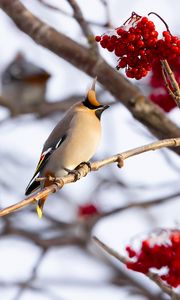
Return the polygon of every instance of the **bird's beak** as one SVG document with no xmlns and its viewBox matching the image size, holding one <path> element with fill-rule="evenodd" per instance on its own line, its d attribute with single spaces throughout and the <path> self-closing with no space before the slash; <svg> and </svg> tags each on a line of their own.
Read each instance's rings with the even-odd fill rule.
<svg viewBox="0 0 180 300">
<path fill-rule="evenodd" d="M 105 106 L 101 106 L 97 108 L 95 114 L 96 112 L 96 115 L 100 120 L 101 116 L 101 115 L 104 111 L 105 110 L 110 107 L 108 106 L 110 105 L 103 105 Z"/>
<path fill-rule="evenodd" d="M 100 107 L 95 110 L 98 111 L 102 113 L 102 112 L 110 107 L 109 105 L 104 105 L 100 106 Z"/>
<path fill-rule="evenodd" d="M 103 111 L 109 108 L 111 106 L 107 105 L 104 105 L 102 109 L 103 109 Z"/>
</svg>

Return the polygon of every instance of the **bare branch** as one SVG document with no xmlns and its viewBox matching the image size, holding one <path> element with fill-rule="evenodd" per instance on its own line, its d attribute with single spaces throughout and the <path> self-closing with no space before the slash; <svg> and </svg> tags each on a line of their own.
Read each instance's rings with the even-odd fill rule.
<svg viewBox="0 0 180 300">
<path fill-rule="evenodd" d="M 156 136 L 161 139 L 166 138 L 180 137 L 180 130 L 163 112 L 163 111 L 143 96 L 140 90 L 105 62 L 102 57 L 98 58 L 90 53 L 89 50 L 51 27 L 37 18 L 21 4 L 20 0 L 0 0 L 0 6 L 12 19 L 19 28 L 21 30 L 27 34 L 37 43 L 50 50 L 87 74 L 93 77 L 97 76 L 99 81 L 117 100 L 121 102 L 130 110 L 134 117 L 142 123 Z M 175 151 L 180 153 L 179 147 Z"/>
<path fill-rule="evenodd" d="M 55 6 L 49 3 L 44 0 L 37 0 L 46 7 L 57 12 L 59 12 L 66 16 L 71 17 L 73 16 L 67 12 L 66 11 L 61 9 L 61 8 Z"/>
<path fill-rule="evenodd" d="M 67 17 L 72 18 L 73 16 L 73 15 L 60 8 L 49 3 L 44 0 L 36 0 L 38 1 L 46 7 L 52 10 L 60 13 L 66 16 Z M 106 23 L 98 23 L 93 21 L 87 20 L 86 19 L 87 24 L 92 25 L 93 25 L 101 27 L 106 27 L 104 28 L 110 27 L 109 24 L 111 24 L 107 21 Z"/>
<path fill-rule="evenodd" d="M 157 199 L 155 199 L 147 201 L 140 202 L 136 201 L 134 203 L 130 203 L 127 205 L 116 208 L 101 214 L 99 217 L 100 218 L 107 217 L 114 214 L 125 211 L 126 210 L 133 208 L 140 208 L 144 209 L 155 205 L 160 205 L 179 196 L 180 196 L 180 192 L 179 192 Z"/>
<path fill-rule="evenodd" d="M 180 88 L 178 82 L 177 82 L 173 72 L 172 71 L 169 64 L 168 64 L 167 60 L 163 60 L 161 61 L 162 67 L 162 73 L 166 88 L 167 88 L 169 94 L 175 101 L 178 107 L 180 108 Z M 171 84 L 171 88 L 170 86 Z"/>
<path fill-rule="evenodd" d="M 156 274 L 152 272 L 147 272 L 149 273 L 145 274 L 148 278 L 152 280 L 154 283 L 160 287 L 162 291 L 172 297 L 173 300 L 178 300 L 180 299 L 180 295 L 176 294 L 170 286 L 164 283 L 162 279 Z M 101 241 L 96 237 L 93 237 L 93 239 L 97 244 L 98 245 L 103 249 L 109 254 L 114 257 L 119 261 L 124 264 L 127 264 L 129 261 L 129 259 L 128 259 L 111 248 Z"/>
<path fill-rule="evenodd" d="M 14 300 L 20 300 L 20 298 L 21 298 L 23 294 L 26 289 L 36 277 L 38 269 L 46 253 L 46 249 L 42 249 L 44 250 L 41 250 L 40 256 L 39 256 L 35 265 L 32 270 L 32 273 L 29 279 L 21 285 L 18 291 L 18 292 L 15 297 Z"/>
<path fill-rule="evenodd" d="M 77 171 L 78 171 L 79 175 L 79 179 L 85 176 L 90 172 L 92 171 L 96 171 L 103 167 L 112 163 L 113 163 L 117 162 L 118 166 L 118 167 L 122 167 L 125 159 L 148 151 L 155 150 L 165 147 L 179 147 L 180 145 L 180 138 L 172 139 L 170 139 L 158 141 L 153 143 L 136 148 L 126 151 L 103 160 L 92 163 L 91 164 L 90 169 L 85 163 L 84 165 L 79 167 Z M 0 210 L 0 217 L 4 216 L 28 205 L 55 192 L 56 192 L 60 189 L 66 184 L 74 182 L 77 180 L 75 175 L 74 174 L 70 174 L 68 175 L 58 179 L 56 179 L 56 182 L 49 186 L 43 189 L 39 192 L 32 196 L 31 196 L 24 200 L 4 209 Z M 44 178 L 41 179 L 44 180 Z"/>
<path fill-rule="evenodd" d="M 57 101 L 50 102 L 46 101 L 39 103 L 39 105 L 36 104 L 35 106 L 31 105 L 22 105 L 22 107 L 20 107 L 20 110 L 14 114 L 14 108 L 13 104 L 11 104 L 2 97 L 0 95 L 0 106 L 6 107 L 9 110 L 13 117 L 24 114 L 35 113 L 40 117 L 44 117 L 51 114 L 59 112 L 63 112 L 67 110 L 74 104 L 83 99 L 83 95 L 73 95 L 64 99 Z"/>
<path fill-rule="evenodd" d="M 18 115 L 34 113 L 40 117 L 46 117 L 54 113 L 63 112 L 67 111 L 70 107 L 79 101 L 81 101 L 85 98 L 83 94 L 74 94 L 76 95 L 71 95 L 63 99 L 56 101 L 45 101 L 38 103 L 40 104 L 32 105 L 24 105 L 24 104 L 20 107 L 18 112 L 17 109 L 15 115 L 14 112 L 14 107 L 16 104 L 15 102 L 14 105 L 8 101 L 2 97 L 0 95 L 0 106 L 7 107 L 5 108 L 9 109 L 12 117 L 17 117 Z M 97 97 L 99 97 L 103 94 L 103 90 L 99 91 L 101 92 L 97 92 Z M 106 102 L 107 105 L 113 105 L 117 103 L 118 102 Z M 4 120 L 2 120 L 3 124 Z"/>
<path fill-rule="evenodd" d="M 91 49 L 93 50 L 93 54 L 96 55 L 98 55 L 98 47 L 96 41 L 95 41 L 93 32 L 92 32 L 90 27 L 88 23 L 84 18 L 83 14 L 80 7 L 76 1 L 77 0 L 67 0 L 67 1 L 70 5 L 72 8 L 74 13 L 74 17 L 77 21 L 81 28 L 84 34 L 87 39 L 89 44 L 91 45 Z"/>
<path fill-rule="evenodd" d="M 23 229 L 17 228 L 10 226 L 3 231 L 2 235 L 6 235 L 6 236 L 10 235 L 14 235 L 22 237 L 31 241 L 38 246 L 45 250 L 46 250 L 51 247 L 63 246 L 68 245 L 81 245 L 85 242 L 82 237 L 79 237 L 75 235 L 69 234 L 70 235 L 64 234 L 66 235 L 60 235 L 50 238 L 42 238 L 39 233 L 36 233 L 28 231 Z"/>
</svg>

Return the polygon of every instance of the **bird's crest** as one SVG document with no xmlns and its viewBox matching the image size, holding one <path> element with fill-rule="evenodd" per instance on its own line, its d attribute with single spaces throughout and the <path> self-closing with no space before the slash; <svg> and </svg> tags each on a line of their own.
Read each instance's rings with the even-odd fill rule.
<svg viewBox="0 0 180 300">
<path fill-rule="evenodd" d="M 91 105 L 95 107 L 99 107 L 101 104 L 97 101 L 96 96 L 95 86 L 97 79 L 97 77 L 95 77 L 93 81 L 92 85 L 87 94 L 87 100 L 89 103 Z"/>
</svg>

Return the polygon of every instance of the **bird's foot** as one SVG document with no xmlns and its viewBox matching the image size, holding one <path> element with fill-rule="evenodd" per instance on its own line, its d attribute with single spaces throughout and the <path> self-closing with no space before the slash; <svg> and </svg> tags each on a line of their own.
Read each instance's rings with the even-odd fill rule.
<svg viewBox="0 0 180 300">
<path fill-rule="evenodd" d="M 58 185 L 57 186 L 58 189 L 61 185 L 61 189 L 64 185 L 64 182 L 62 178 L 61 180 L 61 178 L 49 175 L 47 177 L 48 182 L 51 183 Z"/>
<path fill-rule="evenodd" d="M 87 166 L 91 172 L 91 163 L 89 161 L 85 162 L 86 161 L 82 162 L 75 168 L 83 167 L 84 165 L 88 165 Z"/>
<path fill-rule="evenodd" d="M 75 169 L 73 170 L 67 169 L 69 168 L 64 168 L 65 171 L 69 173 L 67 174 L 73 174 L 75 178 L 73 179 L 76 181 L 80 179 L 81 177 L 81 175 L 79 171 Z"/>
<path fill-rule="evenodd" d="M 54 176 L 48 175 L 47 178 L 48 181 L 52 183 L 53 183 L 57 182 L 57 178 Z"/>
</svg>

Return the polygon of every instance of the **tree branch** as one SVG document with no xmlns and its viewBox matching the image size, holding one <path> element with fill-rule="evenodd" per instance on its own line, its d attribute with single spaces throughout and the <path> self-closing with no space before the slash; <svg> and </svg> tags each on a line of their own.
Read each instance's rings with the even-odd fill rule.
<svg viewBox="0 0 180 300">
<path fill-rule="evenodd" d="M 162 66 L 162 73 L 166 88 L 167 88 L 169 94 L 174 100 L 179 108 L 180 108 L 180 88 L 178 82 L 177 82 L 175 77 L 167 61 L 166 60 L 162 60 L 161 62 Z"/>
<path fill-rule="evenodd" d="M 152 150 L 156 150 L 165 147 L 179 147 L 180 145 L 180 138 L 169 139 L 165 140 L 157 141 L 153 143 L 136 148 L 129 150 L 105 159 L 100 161 L 97 161 L 91 164 L 90 169 L 85 163 L 84 165 L 79 167 L 77 171 L 78 171 L 79 175 L 79 179 L 85 176 L 90 172 L 92 171 L 96 171 L 105 166 L 116 162 L 120 168 L 124 166 L 124 160 L 125 160 L 130 157 L 146 152 Z M 1 210 L 0 211 L 0 217 L 4 216 L 28 205 L 44 197 L 48 196 L 53 193 L 58 191 L 60 189 L 66 184 L 71 183 L 76 181 L 76 176 L 73 174 L 68 174 L 68 175 L 58 179 L 51 185 L 43 189 L 39 192 L 34 195 L 27 198 L 18 203 Z M 41 179 L 44 180 L 44 178 Z"/>
<path fill-rule="evenodd" d="M 162 291 L 172 297 L 173 300 L 178 300 L 180 299 L 180 295 L 176 294 L 170 286 L 164 283 L 162 279 L 156 274 L 152 272 L 149 271 L 149 272 L 145 274 L 146 276 L 147 277 L 153 281 L 154 283 L 160 287 Z M 127 264 L 129 261 L 129 259 L 128 259 L 111 248 L 105 244 L 96 237 L 93 237 L 93 239 L 96 243 L 98 245 L 103 249 L 109 254 L 114 257 L 119 261 L 124 264 Z"/>
<path fill-rule="evenodd" d="M 155 199 L 147 201 L 140 202 L 136 201 L 132 203 L 127 204 L 127 205 L 116 208 L 103 213 L 99 216 L 100 219 L 106 217 L 113 215 L 117 213 L 122 212 L 129 209 L 134 208 L 140 208 L 144 209 L 155 205 L 160 205 L 171 200 L 180 196 L 180 192 L 177 192 L 161 198 L 157 199 Z"/>
<path fill-rule="evenodd" d="M 70 107 L 79 101 L 81 101 L 84 99 L 84 95 L 80 94 L 74 94 L 76 95 L 71 95 L 63 99 L 56 101 L 44 101 L 38 104 L 34 105 L 22 105 L 19 109 L 19 111 L 14 114 L 14 107 L 16 104 L 15 102 L 14 105 L 9 103 L 9 101 L 5 101 L 7 100 L 1 96 L 0 97 L 0 106 L 2 106 L 8 109 L 13 117 L 17 117 L 18 115 L 34 113 L 39 117 L 46 117 L 54 113 L 62 112 L 66 112 Z M 97 97 L 99 97 L 103 94 L 103 90 L 99 91 L 101 92 L 97 92 Z M 118 102 L 106 102 L 107 105 L 113 105 L 117 103 Z"/>
<path fill-rule="evenodd" d="M 118 101 L 123 103 L 130 111 L 134 117 L 147 127 L 155 136 L 161 139 L 166 138 L 180 137 L 180 130 L 164 113 L 159 107 L 155 105 L 142 95 L 141 91 L 105 62 L 101 56 L 97 57 L 84 47 L 51 27 L 37 18 L 21 4 L 20 0 L 0 0 L 0 6 L 10 17 L 14 21 L 18 28 L 27 34 L 37 43 L 50 50 L 70 63 L 87 74 L 93 77 L 97 76 L 99 81 Z M 178 147 L 175 151 L 180 154 L 180 150 Z"/>
<path fill-rule="evenodd" d="M 74 16 L 70 13 L 69 13 L 62 9 L 49 3 L 44 0 L 36 0 L 39 2 L 44 6 L 52 10 L 60 13 L 66 16 L 67 17 L 71 18 Z M 93 21 L 87 20 L 86 19 L 87 24 L 92 25 L 96 25 L 94 26 L 109 28 L 110 26 L 111 28 L 110 23 L 108 20 L 106 23 L 98 23 Z"/>
<path fill-rule="evenodd" d="M 24 114 L 35 113 L 40 117 L 44 117 L 51 114 L 59 112 L 64 112 L 68 110 L 72 105 L 83 99 L 83 95 L 72 95 L 62 100 L 50 102 L 46 101 L 43 102 L 35 105 L 22 105 L 22 106 L 18 112 L 19 113 L 14 114 L 14 108 L 15 102 L 14 105 L 9 103 L 10 102 L 5 100 L 1 95 L 0 98 L 0 106 L 2 106 L 8 109 L 10 109 L 9 110 L 13 117 L 16 116 Z"/>
<path fill-rule="evenodd" d="M 87 39 L 87 40 L 90 45 L 94 55 L 98 55 L 98 47 L 96 41 L 95 41 L 93 32 L 92 32 L 90 27 L 88 23 L 84 18 L 83 14 L 80 8 L 80 7 L 75 0 L 67 0 L 67 1 L 72 8 L 74 12 L 74 18 L 76 19 L 82 30 L 82 31 Z"/>
</svg>

